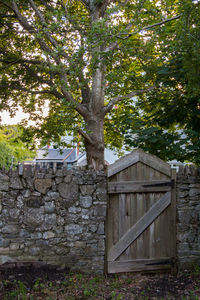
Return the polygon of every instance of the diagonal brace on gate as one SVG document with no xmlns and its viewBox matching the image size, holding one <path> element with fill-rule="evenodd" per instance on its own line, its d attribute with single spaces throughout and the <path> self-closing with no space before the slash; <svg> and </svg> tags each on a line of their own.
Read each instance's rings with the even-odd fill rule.
<svg viewBox="0 0 200 300">
<path fill-rule="evenodd" d="M 137 223 L 132 226 L 120 239 L 110 250 L 108 254 L 108 261 L 115 261 L 130 245 L 132 243 L 139 237 L 139 235 L 143 233 L 145 229 L 149 227 L 154 220 L 169 206 L 171 202 L 171 192 L 168 192 L 162 196 L 144 215 L 142 218 L 137 221 Z"/>
</svg>

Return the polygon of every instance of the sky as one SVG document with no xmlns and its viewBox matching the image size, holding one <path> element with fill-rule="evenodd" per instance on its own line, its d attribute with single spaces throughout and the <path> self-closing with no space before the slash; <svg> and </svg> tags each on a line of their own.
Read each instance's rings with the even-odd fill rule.
<svg viewBox="0 0 200 300">
<path fill-rule="evenodd" d="M 11 118 L 8 112 L 6 111 L 1 112 L 0 114 L 1 120 L 1 124 L 6 125 L 13 125 L 18 123 L 23 119 L 28 117 L 28 115 L 24 113 L 20 110 L 18 110 L 14 118 Z"/>
<path fill-rule="evenodd" d="M 15 117 L 11 118 L 9 112 L 5 111 L 0 112 L 1 121 L 0 123 L 3 125 L 14 125 L 20 123 L 23 119 L 27 119 L 29 118 L 29 114 L 25 114 L 19 106 L 16 111 Z M 42 113 L 43 117 L 46 117 L 48 114 L 49 109 L 48 107 L 48 103 L 47 101 L 43 107 L 43 111 Z M 35 125 L 35 122 L 33 121 L 28 121 L 28 125 Z"/>
</svg>

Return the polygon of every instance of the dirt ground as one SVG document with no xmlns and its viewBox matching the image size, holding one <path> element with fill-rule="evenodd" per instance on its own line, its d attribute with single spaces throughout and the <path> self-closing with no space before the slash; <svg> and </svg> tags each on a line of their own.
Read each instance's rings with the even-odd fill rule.
<svg viewBox="0 0 200 300">
<path fill-rule="evenodd" d="M 0 269 L 0 299 L 5 300 L 20 299 L 24 300 L 28 299 L 32 300 L 41 299 L 51 300 L 100 299 L 104 300 L 121 299 L 125 299 L 129 300 L 136 299 L 191 299 L 195 300 L 200 299 L 200 275 L 199 268 L 190 273 L 184 272 L 178 276 L 173 276 L 169 274 L 125 274 L 108 276 L 96 275 L 86 275 L 79 273 L 72 273 L 65 269 L 60 270 L 50 266 L 31 266 L 25 266 Z"/>
</svg>

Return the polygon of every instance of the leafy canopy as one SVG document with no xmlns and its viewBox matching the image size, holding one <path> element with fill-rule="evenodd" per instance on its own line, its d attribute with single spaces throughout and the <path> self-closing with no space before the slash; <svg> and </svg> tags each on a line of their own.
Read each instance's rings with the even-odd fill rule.
<svg viewBox="0 0 200 300">
<path fill-rule="evenodd" d="M 14 125 L 10 125 L 8 126 L 1 126 L 0 129 L 0 168 L 4 167 L 8 168 L 16 166 L 19 162 L 21 162 L 32 159 L 35 155 L 35 152 L 32 150 L 30 150 L 30 143 L 31 141 L 24 137 L 24 134 L 23 129 L 18 126 Z"/>
<path fill-rule="evenodd" d="M 121 1 L 70 1 L 26 0 L 20 1 L 0 0 L 1 31 L 0 36 L 2 42 L 0 47 L 2 80 L 0 86 L 0 90 L 2 101 L 0 109 L 8 109 L 11 114 L 15 114 L 17 105 L 21 106 L 25 112 L 30 113 L 30 119 L 37 121 L 37 135 L 42 136 L 45 144 L 50 139 L 59 142 L 60 136 L 64 135 L 66 130 L 70 133 L 74 132 L 76 137 L 81 131 L 82 137 L 87 137 L 88 131 L 88 120 L 85 111 L 92 113 L 95 109 L 104 115 L 109 113 L 116 103 L 121 103 L 125 108 L 128 104 L 128 100 L 133 96 L 146 91 L 153 87 L 156 79 L 156 68 L 159 55 L 158 47 L 161 43 L 157 29 L 160 25 L 165 28 L 166 20 L 174 18 L 173 25 L 177 17 L 177 1 L 168 0 L 158 1 L 143 0 Z M 43 117 L 42 112 L 44 106 L 48 101 L 49 113 L 47 117 Z M 105 122 L 105 134 L 111 135 L 109 122 Z"/>
<path fill-rule="evenodd" d="M 152 63 L 148 65 L 148 70 L 154 70 L 150 75 L 155 76 L 155 83 L 157 87 L 149 93 L 137 98 L 131 106 L 120 106 L 118 110 L 113 112 L 112 121 L 113 128 L 117 128 L 115 132 L 117 137 L 116 141 L 118 144 L 113 146 L 123 146 L 129 150 L 134 147 L 140 147 L 149 152 L 156 155 L 165 160 L 169 160 L 176 159 L 180 161 L 188 161 L 199 165 L 200 161 L 200 87 L 199 83 L 200 69 L 200 1 L 195 1 L 185 0 L 176 2 L 176 9 L 177 13 L 181 17 L 175 22 L 167 22 L 165 26 L 157 27 L 155 32 L 157 43 L 157 54 L 153 56 Z"/>
</svg>

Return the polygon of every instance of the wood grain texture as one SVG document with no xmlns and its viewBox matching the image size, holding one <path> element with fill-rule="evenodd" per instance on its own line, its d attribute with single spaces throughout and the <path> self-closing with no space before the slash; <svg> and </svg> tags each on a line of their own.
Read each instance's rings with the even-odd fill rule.
<svg viewBox="0 0 200 300">
<path fill-rule="evenodd" d="M 112 169 L 118 171 L 110 176 L 108 185 L 109 191 L 109 195 L 108 220 L 106 224 L 107 266 L 107 272 L 110 273 L 140 271 L 151 270 L 160 270 L 173 269 L 172 264 L 146 265 L 146 262 L 157 261 L 162 258 L 171 257 L 174 259 L 176 255 L 176 213 L 174 188 L 170 186 L 171 179 L 174 179 L 169 165 L 156 158 L 145 153 L 141 150 L 136 150 L 131 162 L 132 153 L 128 156 L 128 165 L 125 158 L 120 159 L 117 163 L 117 168 Z M 166 197 L 166 193 L 171 195 L 171 199 L 164 209 L 159 213 L 159 209 L 155 209 L 154 220 L 150 220 L 153 215 L 151 211 L 153 207 L 160 206 L 159 201 Z M 114 257 L 110 256 L 115 248 L 118 252 Z M 161 186 L 149 186 L 147 185 L 161 184 Z M 130 233 L 134 226 L 137 230 Z M 121 244 L 119 249 L 114 247 Z M 123 167 L 119 166 L 123 160 Z M 145 264 L 140 261 L 145 261 Z"/>
<path fill-rule="evenodd" d="M 108 185 L 108 192 L 109 194 L 120 193 L 130 193 L 145 192 L 143 193 L 150 192 L 166 192 L 171 190 L 170 183 L 171 185 L 171 181 L 169 179 L 168 181 L 164 180 L 153 180 L 151 181 L 129 181 L 109 182 Z"/>
<path fill-rule="evenodd" d="M 124 234 L 121 238 L 110 250 L 108 254 L 108 259 L 109 261 L 113 261 L 117 259 L 122 253 L 143 231 L 161 214 L 169 205 L 171 201 L 171 193 L 167 192 L 163 197 L 150 208 L 148 212 L 146 212 L 142 218 L 132 227 L 128 230 L 126 234 Z"/>
<path fill-rule="evenodd" d="M 140 260 L 120 261 L 116 261 L 112 262 L 108 261 L 108 267 L 111 274 L 113 273 L 128 272 L 145 271 L 164 270 L 170 270 L 172 265 L 171 260 L 169 257 L 165 257 L 167 258 L 153 259 Z"/>
<path fill-rule="evenodd" d="M 157 157 L 156 156 L 145 153 L 142 149 L 136 149 L 129 154 L 121 158 L 115 162 L 115 163 L 108 166 L 108 177 L 110 177 L 129 167 L 134 164 L 140 161 L 141 162 L 160 172 L 169 176 L 171 175 L 171 171 L 170 165 L 163 161 Z"/>
</svg>

